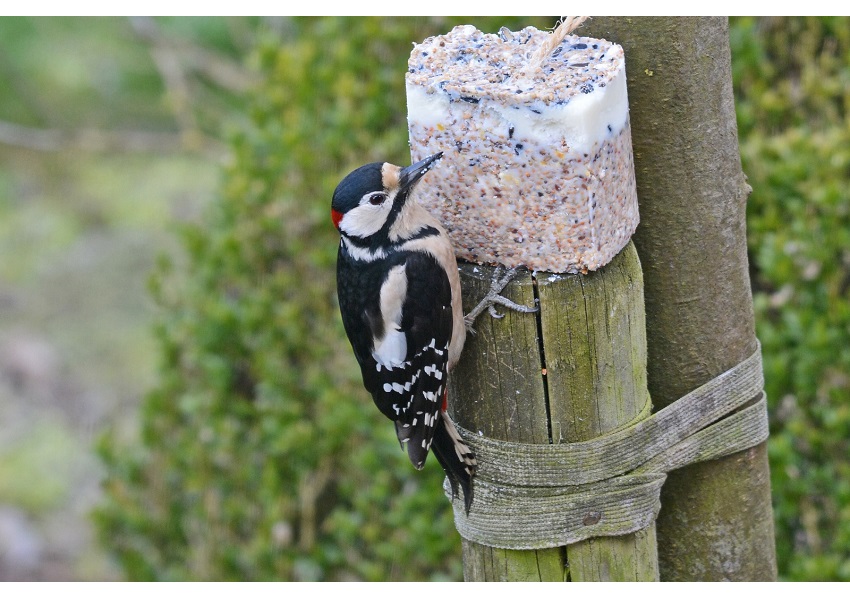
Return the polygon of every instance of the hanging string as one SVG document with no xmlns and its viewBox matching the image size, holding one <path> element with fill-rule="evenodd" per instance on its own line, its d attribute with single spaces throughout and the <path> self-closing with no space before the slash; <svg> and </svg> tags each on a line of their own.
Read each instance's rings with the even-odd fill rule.
<svg viewBox="0 0 850 600">
<path fill-rule="evenodd" d="M 590 17 L 584 16 L 567 16 L 562 18 L 561 22 L 553 31 L 547 39 L 535 51 L 528 62 L 531 71 L 540 69 L 545 61 L 558 45 L 560 45 L 564 38 L 572 32 Z"/>
</svg>

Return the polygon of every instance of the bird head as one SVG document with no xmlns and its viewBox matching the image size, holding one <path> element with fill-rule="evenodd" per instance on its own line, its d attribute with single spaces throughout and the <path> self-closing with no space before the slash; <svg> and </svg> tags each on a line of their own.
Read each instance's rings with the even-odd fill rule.
<svg viewBox="0 0 850 600">
<path fill-rule="evenodd" d="M 331 210 L 332 221 L 342 235 L 366 240 L 381 232 L 386 233 L 395 221 L 418 181 L 426 174 L 442 156 L 441 151 L 407 167 L 401 167 L 385 162 L 371 163 L 360 167 L 351 172 L 338 185 L 333 195 Z"/>
</svg>

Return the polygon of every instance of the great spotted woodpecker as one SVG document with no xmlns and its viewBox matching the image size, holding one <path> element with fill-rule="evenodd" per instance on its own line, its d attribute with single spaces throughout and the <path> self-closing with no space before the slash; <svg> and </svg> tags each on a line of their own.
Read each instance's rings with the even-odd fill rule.
<svg viewBox="0 0 850 600">
<path fill-rule="evenodd" d="M 365 165 L 348 174 L 333 192 L 331 219 L 341 235 L 337 266 L 338 297 L 343 324 L 362 372 L 363 383 L 381 412 L 394 422 L 397 436 L 414 467 L 421 470 L 431 448 L 446 473 L 455 496 L 461 487 L 467 513 L 473 501 L 472 481 L 476 471 L 476 458 L 447 416 L 447 374 L 458 361 L 471 320 L 465 321 L 462 310 L 460 279 L 453 249 L 444 227 L 411 197 L 417 183 L 443 155 L 439 152 L 405 168 L 381 161 Z M 499 282 L 471 315 L 490 305 L 498 303 L 529 312 L 535 308 L 518 306 L 497 295 L 511 277 Z"/>
</svg>

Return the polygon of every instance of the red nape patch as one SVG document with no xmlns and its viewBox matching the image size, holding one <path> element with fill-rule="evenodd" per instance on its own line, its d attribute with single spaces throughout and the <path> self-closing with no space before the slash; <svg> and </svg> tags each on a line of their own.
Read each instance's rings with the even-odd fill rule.
<svg viewBox="0 0 850 600">
<path fill-rule="evenodd" d="M 343 217 L 342 213 L 334 209 L 331 209 L 331 218 L 334 225 L 339 230 L 339 224 Z"/>
<path fill-rule="evenodd" d="M 442 408 L 440 409 L 444 412 L 447 411 L 447 388 L 443 393 L 442 404 Z"/>
</svg>

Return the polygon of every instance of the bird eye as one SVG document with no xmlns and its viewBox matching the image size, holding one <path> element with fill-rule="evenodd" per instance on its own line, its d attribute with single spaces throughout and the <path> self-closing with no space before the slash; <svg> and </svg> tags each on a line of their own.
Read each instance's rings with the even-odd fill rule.
<svg viewBox="0 0 850 600">
<path fill-rule="evenodd" d="M 369 198 L 369 203 L 376 206 L 382 204 L 386 198 L 385 194 L 381 193 L 374 193 Z"/>
</svg>

